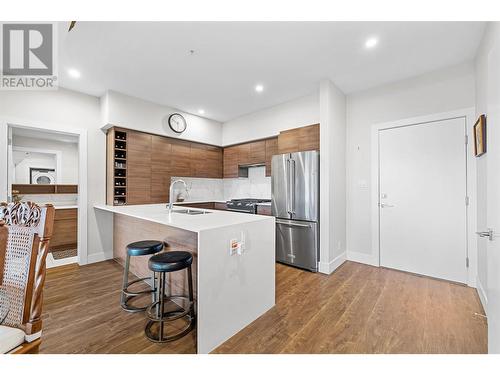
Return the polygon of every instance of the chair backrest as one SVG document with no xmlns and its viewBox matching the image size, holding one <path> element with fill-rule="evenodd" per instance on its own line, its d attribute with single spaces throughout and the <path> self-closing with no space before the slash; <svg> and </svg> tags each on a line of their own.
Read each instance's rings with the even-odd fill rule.
<svg viewBox="0 0 500 375">
<path fill-rule="evenodd" d="M 46 257 L 48 253 L 50 238 L 52 234 L 55 209 L 52 205 L 45 205 L 41 207 L 31 202 L 19 202 L 17 203 L 0 203 L 0 272 L 0 284 L 9 296 L 10 308 L 9 313 L 3 324 L 24 329 L 27 335 L 28 342 L 30 337 L 34 339 L 40 336 L 42 325 L 41 317 L 43 292 L 46 270 Z"/>
</svg>

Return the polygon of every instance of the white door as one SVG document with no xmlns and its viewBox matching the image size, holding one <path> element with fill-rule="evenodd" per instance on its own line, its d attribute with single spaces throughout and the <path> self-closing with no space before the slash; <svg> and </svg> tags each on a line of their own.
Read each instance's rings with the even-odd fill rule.
<svg viewBox="0 0 500 375">
<path fill-rule="evenodd" d="M 488 242 L 487 251 L 487 261 L 488 267 L 487 272 L 488 322 L 488 351 L 491 353 L 500 353 L 500 238 L 498 234 L 500 230 L 500 113 L 500 67 L 498 63 L 500 60 L 500 46 L 498 46 L 490 52 L 489 60 L 488 87 L 487 138 L 487 154 L 482 157 L 487 157 L 487 226 L 494 231 L 491 238 L 487 238 L 481 239 Z M 486 231 L 488 228 L 480 228 Z"/>
<path fill-rule="evenodd" d="M 466 249 L 466 151 L 465 141 L 466 127 L 465 118 L 457 118 L 383 130 L 379 130 L 379 180 L 380 262 L 382 266 L 463 283 L 467 282 Z"/>
</svg>

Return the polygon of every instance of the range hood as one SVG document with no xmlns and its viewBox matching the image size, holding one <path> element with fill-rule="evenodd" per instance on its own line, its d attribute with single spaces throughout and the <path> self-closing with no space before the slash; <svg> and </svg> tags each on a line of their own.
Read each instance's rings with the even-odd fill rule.
<svg viewBox="0 0 500 375">
<path fill-rule="evenodd" d="M 265 165 L 265 163 L 257 163 L 253 164 L 244 164 L 238 165 L 238 177 L 243 178 L 248 178 L 248 172 L 249 168 L 266 166 Z"/>
</svg>

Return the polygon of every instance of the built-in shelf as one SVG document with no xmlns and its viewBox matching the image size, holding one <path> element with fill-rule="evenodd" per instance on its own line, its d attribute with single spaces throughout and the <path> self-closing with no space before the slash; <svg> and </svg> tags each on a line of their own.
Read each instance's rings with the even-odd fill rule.
<svg viewBox="0 0 500 375">
<path fill-rule="evenodd" d="M 112 128 L 108 133 L 108 186 L 112 185 L 114 189 L 110 190 L 111 194 L 108 193 L 107 204 L 118 205 L 123 205 L 127 204 L 127 175 L 126 171 L 127 167 L 127 132 L 123 130 Z"/>
</svg>

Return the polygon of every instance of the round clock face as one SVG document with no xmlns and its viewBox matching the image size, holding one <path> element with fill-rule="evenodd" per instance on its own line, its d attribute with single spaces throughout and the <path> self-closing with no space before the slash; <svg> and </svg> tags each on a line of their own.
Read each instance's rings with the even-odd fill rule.
<svg viewBox="0 0 500 375">
<path fill-rule="evenodd" d="M 186 130 L 187 126 L 187 123 L 185 119 L 181 114 L 175 113 L 171 115 L 170 114 L 168 121 L 170 127 L 174 132 L 178 133 L 182 133 Z"/>
</svg>

